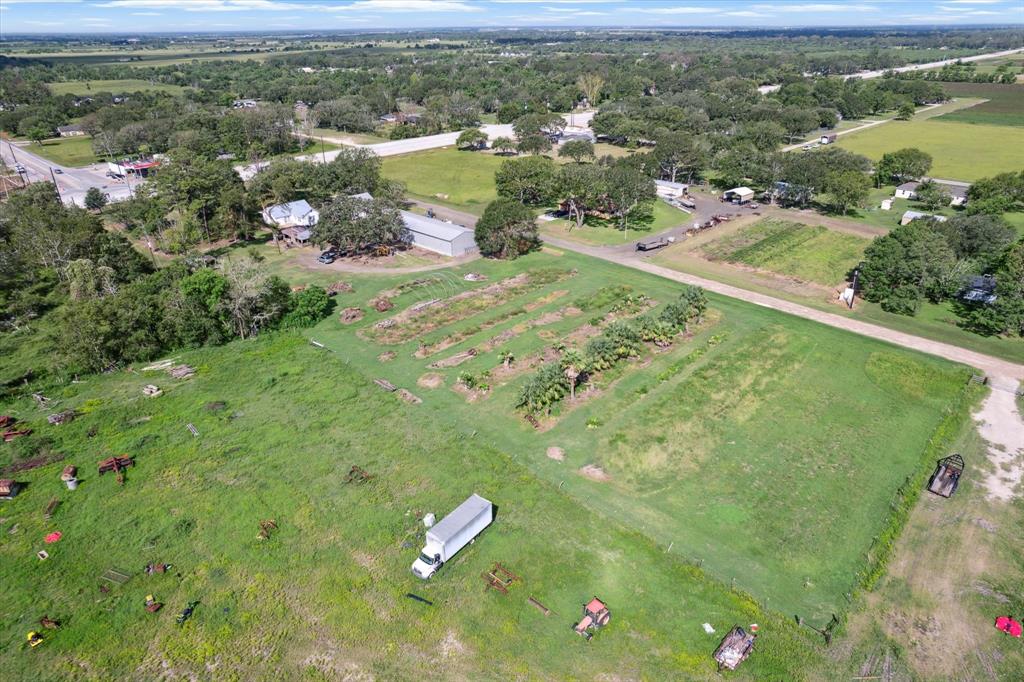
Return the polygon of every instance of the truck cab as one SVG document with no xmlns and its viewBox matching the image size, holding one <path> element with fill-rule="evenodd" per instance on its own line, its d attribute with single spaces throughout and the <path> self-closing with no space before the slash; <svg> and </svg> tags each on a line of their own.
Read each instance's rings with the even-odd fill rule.
<svg viewBox="0 0 1024 682">
<path fill-rule="evenodd" d="M 439 547 L 434 547 L 429 546 L 424 547 L 419 556 L 414 562 L 412 566 L 412 572 L 422 579 L 428 579 L 440 568 L 443 563 Z"/>
</svg>

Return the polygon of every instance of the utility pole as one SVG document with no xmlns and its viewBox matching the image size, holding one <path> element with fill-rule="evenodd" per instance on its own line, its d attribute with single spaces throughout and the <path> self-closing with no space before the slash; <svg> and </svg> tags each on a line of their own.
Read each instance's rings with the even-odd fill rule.
<svg viewBox="0 0 1024 682">
<path fill-rule="evenodd" d="M 324 139 L 322 134 L 320 138 L 322 150 L 322 160 L 325 165 L 326 163 L 326 159 L 325 150 Z"/>
<path fill-rule="evenodd" d="M 58 184 L 52 167 L 49 167 L 51 178 L 54 185 L 59 202 L 63 204 L 63 198 L 61 195 L 60 189 Z"/>
</svg>

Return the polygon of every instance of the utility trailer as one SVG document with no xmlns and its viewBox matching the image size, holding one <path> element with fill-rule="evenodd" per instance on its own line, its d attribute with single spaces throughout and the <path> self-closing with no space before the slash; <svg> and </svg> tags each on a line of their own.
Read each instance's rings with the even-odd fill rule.
<svg viewBox="0 0 1024 682">
<path fill-rule="evenodd" d="M 944 497 L 949 498 L 956 492 L 965 464 L 960 454 L 955 454 L 938 461 L 936 468 L 928 484 L 928 490 L 933 493 Z"/>
<path fill-rule="evenodd" d="M 741 626 L 734 626 L 730 632 L 725 636 L 713 656 L 720 672 L 723 668 L 735 670 L 750 654 L 753 650 L 757 635 L 748 633 Z"/>
<path fill-rule="evenodd" d="M 636 242 L 636 251 L 653 251 L 667 246 L 673 242 L 674 238 L 659 237 Z"/>
<path fill-rule="evenodd" d="M 412 573 L 423 579 L 429 578 L 447 561 L 485 529 L 493 520 L 493 504 L 481 496 L 473 494 L 438 523 L 426 532 L 426 543 L 419 556 L 412 565 Z"/>
</svg>

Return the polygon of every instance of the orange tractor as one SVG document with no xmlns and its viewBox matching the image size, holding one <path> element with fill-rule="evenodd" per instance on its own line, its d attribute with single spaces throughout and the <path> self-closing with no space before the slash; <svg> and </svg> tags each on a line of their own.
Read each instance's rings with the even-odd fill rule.
<svg viewBox="0 0 1024 682">
<path fill-rule="evenodd" d="M 610 620 L 610 612 L 607 605 L 595 596 L 592 600 L 583 607 L 583 618 L 573 626 L 575 632 L 589 641 L 593 635 L 592 630 L 596 630 L 607 625 Z"/>
</svg>

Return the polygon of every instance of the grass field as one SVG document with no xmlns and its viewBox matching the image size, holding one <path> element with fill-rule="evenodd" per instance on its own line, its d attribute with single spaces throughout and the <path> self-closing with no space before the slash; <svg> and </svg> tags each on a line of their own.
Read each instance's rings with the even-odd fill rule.
<svg viewBox="0 0 1024 682">
<path fill-rule="evenodd" d="M 908 147 L 916 147 L 932 155 L 934 160 L 930 174 L 937 178 L 972 181 L 1007 171 L 1019 170 L 1024 162 L 1024 130 L 1020 127 L 991 125 L 980 129 L 969 123 L 948 121 L 948 115 L 935 119 L 920 121 L 894 121 L 839 138 L 838 144 L 844 148 L 877 161 L 885 153 Z"/>
<path fill-rule="evenodd" d="M 613 221 L 606 221 L 588 217 L 582 228 L 576 228 L 574 221 L 559 219 L 551 221 L 542 221 L 538 223 L 542 234 L 586 244 L 605 245 L 618 245 L 648 234 L 656 234 L 681 224 L 691 222 L 692 218 L 688 214 L 673 207 L 663 201 L 658 200 L 654 202 L 650 221 L 629 221 L 628 232 L 623 233 Z"/>
<path fill-rule="evenodd" d="M 451 206 L 480 216 L 488 203 L 497 198 L 493 176 L 504 160 L 498 156 L 458 150 L 454 148 L 443 148 L 406 155 L 383 158 L 383 176 L 406 183 L 409 194 L 415 198 Z"/>
<path fill-rule="evenodd" d="M 139 91 L 164 92 L 176 95 L 184 94 L 186 88 L 177 85 L 154 83 L 140 79 L 120 79 L 112 80 L 71 81 L 49 83 L 48 86 L 51 92 L 56 95 L 72 94 L 82 96 L 91 95 L 98 92 L 110 92 L 114 94 L 129 93 Z"/>
<path fill-rule="evenodd" d="M 943 87 L 954 96 L 984 98 L 988 101 L 971 108 L 943 115 L 942 120 L 965 123 L 1008 126 L 1024 126 L 1024 84 L 1009 85 L 993 84 L 943 83 Z"/>
<path fill-rule="evenodd" d="M 41 145 L 33 144 L 26 148 L 33 153 L 59 164 L 72 167 L 85 166 L 96 162 L 98 158 L 93 150 L 91 137 L 85 136 L 57 138 L 42 141 Z"/>
<path fill-rule="evenodd" d="M 830 285 L 842 282 L 861 259 L 869 240 L 852 235 L 839 233 L 821 226 L 810 226 L 774 218 L 765 218 L 725 238 L 711 242 L 702 251 L 711 259 L 738 263 L 807 281 Z"/>
</svg>

